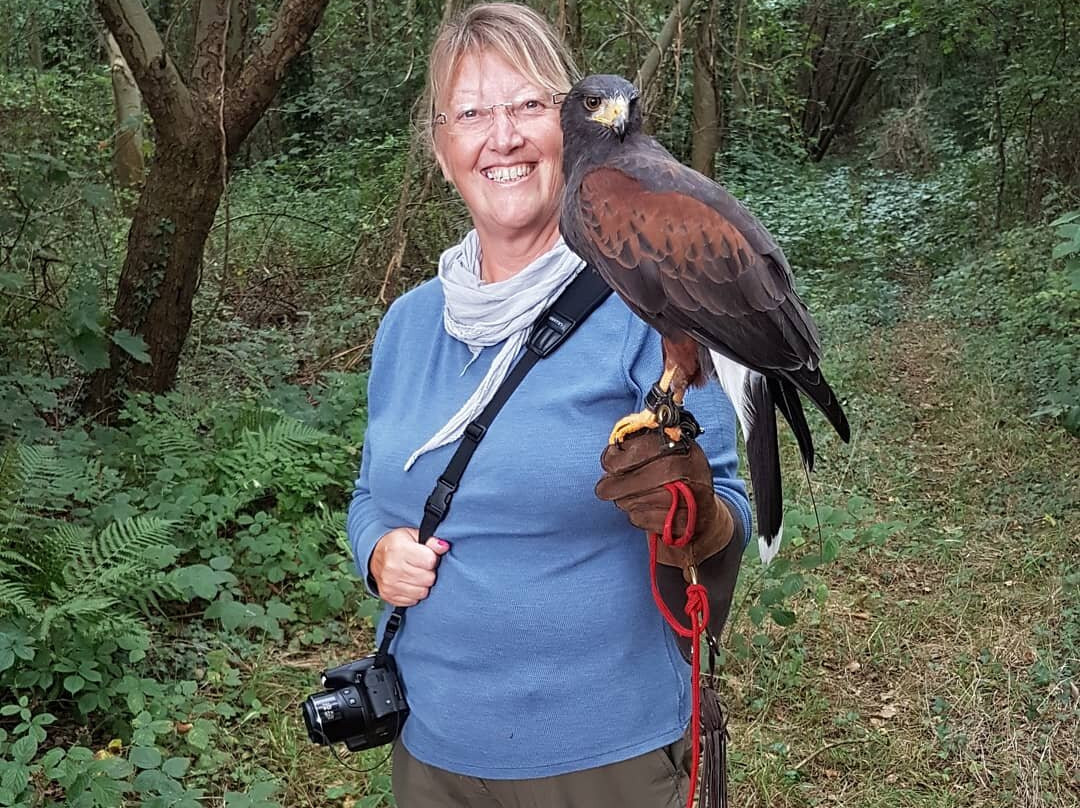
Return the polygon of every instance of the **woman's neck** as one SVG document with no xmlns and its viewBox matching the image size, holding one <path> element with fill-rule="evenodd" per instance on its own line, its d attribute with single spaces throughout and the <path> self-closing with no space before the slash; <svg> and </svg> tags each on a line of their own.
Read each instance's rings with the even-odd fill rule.
<svg viewBox="0 0 1080 808">
<path fill-rule="evenodd" d="M 530 264 L 553 247 L 559 238 L 558 222 L 556 218 L 544 229 L 515 237 L 508 237 L 503 234 L 486 234 L 477 229 L 481 250 L 481 270 L 482 280 L 486 283 L 493 283 L 508 279 Z"/>
</svg>

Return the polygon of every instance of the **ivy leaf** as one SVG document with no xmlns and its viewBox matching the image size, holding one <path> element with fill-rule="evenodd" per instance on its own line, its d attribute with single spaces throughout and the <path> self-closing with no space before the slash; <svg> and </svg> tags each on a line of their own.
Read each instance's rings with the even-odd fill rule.
<svg viewBox="0 0 1080 808">
<path fill-rule="evenodd" d="M 190 763 L 190 758 L 180 757 L 174 757 L 165 761 L 161 766 L 161 770 L 167 775 L 173 778 L 178 779 L 182 778 L 188 770 Z"/>
<path fill-rule="evenodd" d="M 16 763 L 27 764 L 32 760 L 36 753 L 38 748 L 38 742 L 33 738 L 29 736 L 24 736 L 10 746 L 9 752 L 10 756 Z"/>
<path fill-rule="evenodd" d="M 9 794 L 16 798 L 26 789 L 29 783 L 29 777 L 30 769 L 23 765 L 16 765 L 5 768 L 3 775 L 0 779 L 0 788 L 7 790 Z M 11 804 L 15 802 L 14 798 L 12 801 L 4 804 Z"/>
<path fill-rule="evenodd" d="M 111 341 L 122 349 L 137 361 L 141 363 L 151 363 L 151 359 L 146 350 L 148 346 L 140 336 L 132 334 L 125 329 L 119 329 L 111 335 Z"/>
<path fill-rule="evenodd" d="M 133 765 L 141 769 L 154 769 L 159 767 L 162 762 L 162 756 L 158 748 L 142 746 L 143 747 L 133 747 L 130 751 L 128 758 Z"/>
<path fill-rule="evenodd" d="M 279 804 L 270 799 L 278 787 L 274 782 L 261 781 L 252 784 L 246 793 L 227 791 L 225 795 L 225 808 L 279 808 Z"/>
<path fill-rule="evenodd" d="M 775 623 L 783 627 L 787 627 L 793 625 L 796 621 L 796 616 L 794 612 L 786 609 L 775 608 L 770 611 L 770 615 Z"/>
<path fill-rule="evenodd" d="M 67 341 L 62 341 L 61 347 L 66 350 L 69 356 L 77 362 L 83 371 L 88 372 L 109 367 L 109 359 L 105 339 L 93 331 L 84 331 L 71 335 Z"/>
<path fill-rule="evenodd" d="M 85 681 L 82 677 L 76 674 L 72 674 L 64 678 L 63 686 L 66 690 L 73 695 L 80 691 L 84 687 Z"/>
<path fill-rule="evenodd" d="M 203 751 L 207 749 L 210 741 L 209 734 L 203 727 L 195 726 L 184 736 L 185 740 L 193 747 Z"/>
<path fill-rule="evenodd" d="M 218 600 L 211 604 L 204 613 L 205 618 L 216 618 L 220 620 L 223 627 L 228 631 L 234 631 L 240 628 L 250 628 L 256 619 L 263 616 L 263 611 L 261 607 L 255 604 L 248 604 L 231 600 Z"/>
</svg>

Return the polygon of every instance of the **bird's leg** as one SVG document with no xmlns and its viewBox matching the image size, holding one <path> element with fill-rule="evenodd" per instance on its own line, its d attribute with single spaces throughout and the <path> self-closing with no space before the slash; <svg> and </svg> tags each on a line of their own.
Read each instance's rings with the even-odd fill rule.
<svg viewBox="0 0 1080 808">
<path fill-rule="evenodd" d="M 637 431 L 655 429 L 661 426 L 656 410 L 651 404 L 647 395 L 646 400 L 646 408 L 641 411 L 624 417 L 616 423 L 609 438 L 609 444 L 618 444 L 629 435 Z M 661 391 L 661 396 L 666 396 L 675 372 L 675 367 L 667 366 L 660 380 L 654 385 L 650 395 L 657 390 Z"/>
<path fill-rule="evenodd" d="M 685 380 L 680 384 L 673 384 L 681 374 L 676 365 L 667 365 L 661 378 L 652 388 L 646 397 L 646 408 L 639 412 L 626 416 L 617 422 L 609 438 L 609 443 L 616 444 L 632 433 L 643 430 L 662 428 L 669 439 L 678 442 L 682 437 L 682 432 L 679 426 L 682 412 L 680 405 L 685 392 Z"/>
</svg>

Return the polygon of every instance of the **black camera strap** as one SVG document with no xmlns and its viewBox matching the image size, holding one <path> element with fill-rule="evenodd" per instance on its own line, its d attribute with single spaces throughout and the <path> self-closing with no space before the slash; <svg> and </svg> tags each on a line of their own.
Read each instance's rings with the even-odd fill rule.
<svg viewBox="0 0 1080 808">
<path fill-rule="evenodd" d="M 432 537 L 437 527 L 446 517 L 466 467 L 495 417 L 514 391 L 538 361 L 551 355 L 570 335 L 611 293 L 611 289 L 591 267 L 586 267 L 569 285 L 537 321 L 527 343 L 526 350 L 497 390 L 493 398 L 476 418 L 468 424 L 461 442 L 427 500 L 419 530 L 419 539 L 421 543 Z M 385 663 L 391 642 L 401 625 L 406 607 L 395 607 L 388 620 L 377 653 L 376 664 Z"/>
</svg>

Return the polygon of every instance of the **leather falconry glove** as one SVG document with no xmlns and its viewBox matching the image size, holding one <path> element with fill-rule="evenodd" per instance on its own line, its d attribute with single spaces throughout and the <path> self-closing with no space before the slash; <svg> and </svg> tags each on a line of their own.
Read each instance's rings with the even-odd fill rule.
<svg viewBox="0 0 1080 808">
<path fill-rule="evenodd" d="M 682 481 L 691 489 L 697 504 L 696 524 L 693 539 L 683 547 L 670 546 L 657 540 L 657 562 L 686 571 L 690 564 L 698 565 L 727 547 L 733 536 L 734 524 L 730 509 L 714 493 L 712 473 L 706 455 L 695 441 L 681 442 L 672 447 L 654 429 L 633 434 L 618 444 L 609 445 L 602 454 L 601 463 L 605 473 L 596 485 L 595 492 L 600 499 L 612 501 L 629 516 L 631 523 L 645 531 L 662 535 L 671 505 L 672 495 L 664 486 L 669 482 Z M 677 538 L 685 532 L 688 511 L 680 496 L 672 527 L 672 535 Z"/>
</svg>

